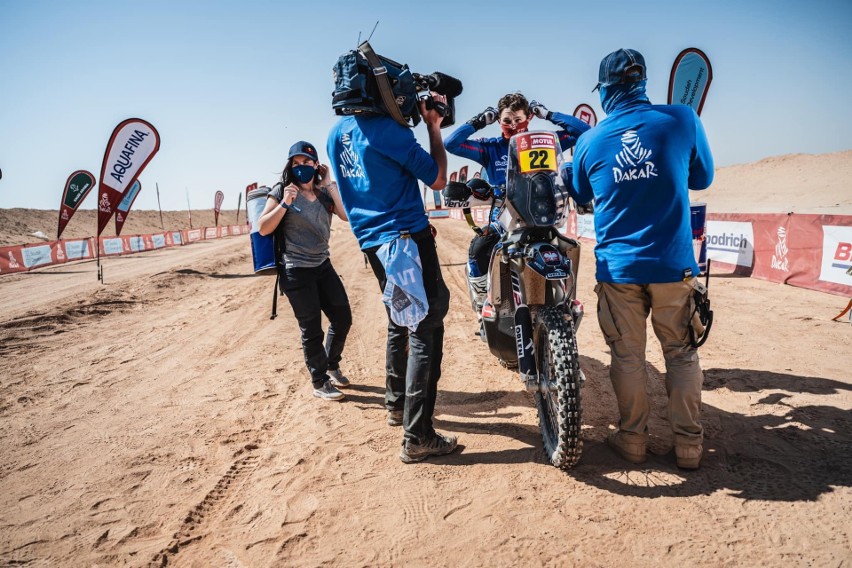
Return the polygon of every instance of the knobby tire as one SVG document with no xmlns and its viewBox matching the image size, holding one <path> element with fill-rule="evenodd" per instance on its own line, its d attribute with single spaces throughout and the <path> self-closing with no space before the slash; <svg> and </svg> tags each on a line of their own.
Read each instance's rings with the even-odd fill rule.
<svg viewBox="0 0 852 568">
<path fill-rule="evenodd" d="M 541 388 L 534 394 L 538 412 L 545 453 L 552 465 L 564 469 L 570 469 L 578 462 L 582 453 L 580 371 L 574 324 L 570 317 L 560 308 L 550 306 L 539 309 L 535 319 L 534 333 L 536 360 L 541 384 L 546 385 L 548 380 L 556 385 L 556 390 Z"/>
</svg>

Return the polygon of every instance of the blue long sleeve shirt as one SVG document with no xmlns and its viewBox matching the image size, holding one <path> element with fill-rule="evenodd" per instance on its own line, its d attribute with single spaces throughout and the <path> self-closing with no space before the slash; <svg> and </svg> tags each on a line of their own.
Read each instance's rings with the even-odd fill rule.
<svg viewBox="0 0 852 568">
<path fill-rule="evenodd" d="M 427 228 L 429 223 L 419 189 L 418 178 L 429 186 L 436 181 L 439 171 L 438 165 L 429 153 L 420 146 L 411 130 L 402 126 L 388 116 L 343 116 L 333 128 L 327 140 L 327 151 L 337 182 L 342 202 L 352 229 L 362 250 L 395 240 L 402 231 L 416 232 Z"/>
<path fill-rule="evenodd" d="M 594 219 L 597 243 L 595 250 L 597 267 L 596 278 L 602 282 L 640 284 L 674 282 L 699 274 L 693 250 L 688 189 L 706 189 L 712 183 L 714 172 L 713 158 L 700 119 L 691 107 L 683 105 L 652 105 L 646 99 L 626 101 L 617 107 L 593 129 L 581 136 L 575 148 L 573 168 L 573 195 L 581 205 L 595 199 Z"/>
<path fill-rule="evenodd" d="M 465 123 L 456 129 L 444 142 L 446 150 L 455 155 L 469 159 L 482 165 L 485 169 L 489 183 L 496 186 L 506 185 L 506 167 L 508 163 L 508 151 L 509 139 L 503 137 L 491 138 L 469 139 L 476 131 L 472 125 Z M 574 146 L 579 136 L 590 128 L 588 124 L 572 116 L 552 111 L 550 121 L 561 128 L 557 133 L 563 152 Z"/>
</svg>

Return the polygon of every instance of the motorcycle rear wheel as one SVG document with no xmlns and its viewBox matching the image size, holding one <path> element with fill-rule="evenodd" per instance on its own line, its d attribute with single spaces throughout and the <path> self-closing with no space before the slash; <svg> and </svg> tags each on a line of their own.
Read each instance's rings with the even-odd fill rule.
<svg viewBox="0 0 852 568">
<path fill-rule="evenodd" d="M 549 306 L 539 309 L 535 317 L 534 340 L 537 367 L 539 375 L 539 387 L 534 396 L 536 402 L 545 452 L 551 464 L 562 469 L 570 469 L 579 461 L 582 451 L 581 426 L 581 377 L 574 326 L 570 317 L 560 308 Z"/>
</svg>

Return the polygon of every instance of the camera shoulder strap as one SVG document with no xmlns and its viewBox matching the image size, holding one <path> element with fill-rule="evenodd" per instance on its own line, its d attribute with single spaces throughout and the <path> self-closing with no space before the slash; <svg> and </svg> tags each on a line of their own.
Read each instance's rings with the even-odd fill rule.
<svg viewBox="0 0 852 568">
<path fill-rule="evenodd" d="M 405 127 L 410 127 L 409 123 L 404 119 L 393 94 L 387 74 L 387 68 L 382 63 L 368 42 L 366 41 L 359 46 L 359 51 L 363 54 L 371 68 L 375 78 L 384 106 L 394 120 Z"/>
</svg>

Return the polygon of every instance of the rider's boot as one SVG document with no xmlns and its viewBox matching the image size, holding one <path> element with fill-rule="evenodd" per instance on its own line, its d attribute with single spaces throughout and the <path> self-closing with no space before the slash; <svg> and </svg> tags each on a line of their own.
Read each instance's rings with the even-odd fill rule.
<svg viewBox="0 0 852 568">
<path fill-rule="evenodd" d="M 487 295 L 487 275 L 475 276 L 468 275 L 468 282 L 472 306 L 477 315 L 479 326 L 479 335 L 484 341 L 484 333 L 481 315 L 482 308 Z"/>
</svg>

